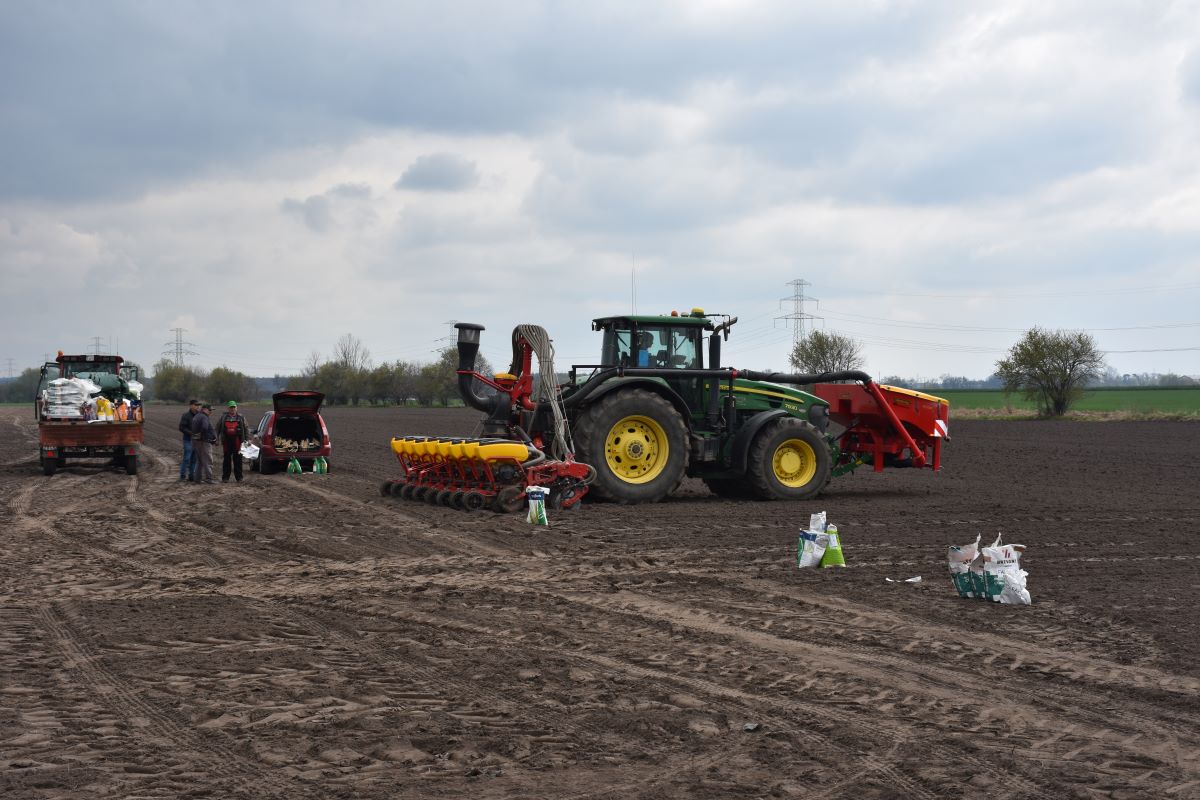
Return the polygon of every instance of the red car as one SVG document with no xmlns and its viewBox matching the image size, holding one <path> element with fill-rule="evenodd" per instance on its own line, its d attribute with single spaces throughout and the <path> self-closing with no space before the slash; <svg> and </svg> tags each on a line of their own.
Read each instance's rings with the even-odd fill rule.
<svg viewBox="0 0 1200 800">
<path fill-rule="evenodd" d="M 303 390 L 280 391 L 272 396 L 274 409 L 266 413 L 251 436 L 259 448 L 259 455 L 251 464 L 251 469 L 267 475 L 283 469 L 292 458 L 297 458 L 306 471 L 311 470 L 315 458 L 324 457 L 328 461 L 331 451 L 330 439 L 326 425 L 319 412 L 324 397 L 323 393 Z"/>
</svg>

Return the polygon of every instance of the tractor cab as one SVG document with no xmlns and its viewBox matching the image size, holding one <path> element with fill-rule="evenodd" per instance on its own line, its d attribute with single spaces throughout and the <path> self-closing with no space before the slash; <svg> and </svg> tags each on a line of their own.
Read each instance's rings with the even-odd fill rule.
<svg viewBox="0 0 1200 800">
<path fill-rule="evenodd" d="M 713 324 L 701 309 L 693 309 L 689 315 L 682 316 L 673 311 L 671 315 L 657 316 L 624 316 L 600 318 L 593 321 L 593 330 L 603 331 L 601 366 L 658 369 L 703 369 L 702 345 L 705 334 L 714 330 Z"/>
</svg>

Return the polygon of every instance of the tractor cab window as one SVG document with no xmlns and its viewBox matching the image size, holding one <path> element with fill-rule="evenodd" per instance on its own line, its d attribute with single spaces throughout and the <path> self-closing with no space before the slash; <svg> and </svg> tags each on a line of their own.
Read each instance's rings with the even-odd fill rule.
<svg viewBox="0 0 1200 800">
<path fill-rule="evenodd" d="M 65 377 L 75 377 L 81 375 L 86 375 L 91 373 L 106 374 L 117 374 L 117 367 L 116 362 L 90 361 L 67 361 L 63 364 Z"/>
<path fill-rule="evenodd" d="M 673 329 L 671 333 L 671 340 L 669 354 L 669 365 L 672 368 L 693 369 L 702 367 L 700 343 L 702 331 L 698 329 Z"/>
<path fill-rule="evenodd" d="M 609 366 L 628 365 L 632 363 L 631 350 L 631 332 L 627 329 L 605 328 L 602 347 L 601 364 Z"/>
<path fill-rule="evenodd" d="M 702 366 L 701 351 L 702 329 L 696 328 L 640 324 L 632 328 L 605 327 L 601 363 L 608 366 L 622 365 L 639 368 L 656 369 L 679 369 L 698 368 Z"/>
<path fill-rule="evenodd" d="M 668 360 L 668 345 L 667 332 L 660 328 L 645 326 L 639 328 L 637 336 L 636 359 L 636 366 L 643 368 L 659 368 L 667 366 Z"/>
</svg>

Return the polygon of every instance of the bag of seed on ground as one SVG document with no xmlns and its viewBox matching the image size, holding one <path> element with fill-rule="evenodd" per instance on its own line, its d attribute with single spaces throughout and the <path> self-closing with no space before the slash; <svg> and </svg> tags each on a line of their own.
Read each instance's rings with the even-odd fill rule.
<svg viewBox="0 0 1200 800">
<path fill-rule="evenodd" d="M 1024 545 L 1014 544 L 1006 545 L 1002 543 L 999 534 L 992 546 L 981 549 L 982 565 L 985 582 L 985 598 L 1002 604 L 1031 604 L 1031 597 L 1026 588 L 1027 572 L 1020 568 L 1019 561 L 1022 554 L 1026 549 Z"/>
<path fill-rule="evenodd" d="M 529 523 L 536 525 L 548 526 L 548 520 L 545 509 L 545 498 L 549 490 L 543 487 L 537 486 L 530 486 L 525 489 L 528 498 L 529 508 L 527 519 Z"/>
<path fill-rule="evenodd" d="M 811 514 L 808 528 L 800 532 L 797 548 L 797 563 L 799 568 L 814 567 L 819 566 L 825 554 L 829 540 L 826 530 L 826 511 Z"/>
<path fill-rule="evenodd" d="M 950 546 L 948 550 L 947 563 L 955 587 L 960 597 L 965 598 L 971 598 L 975 596 L 970 571 L 970 566 L 978 554 L 981 535 L 977 535 L 976 540 L 972 543 L 960 546 Z"/>
</svg>

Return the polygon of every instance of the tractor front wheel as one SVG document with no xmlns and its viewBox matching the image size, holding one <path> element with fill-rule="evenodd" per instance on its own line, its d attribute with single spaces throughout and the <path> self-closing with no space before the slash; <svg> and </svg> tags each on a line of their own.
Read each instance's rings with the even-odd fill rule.
<svg viewBox="0 0 1200 800">
<path fill-rule="evenodd" d="M 667 399 L 644 389 L 632 388 L 613 392 L 582 413 L 576 423 L 574 433 L 578 460 L 593 467 L 596 475 L 589 488 L 593 496 L 625 504 L 658 502 L 671 493 L 684 476 L 688 462 L 687 433 L 682 417 Z"/>
<path fill-rule="evenodd" d="M 817 431 L 807 423 L 797 418 L 784 418 L 769 424 L 755 439 L 750 449 L 747 474 L 748 482 L 757 496 L 764 499 L 803 500 L 815 497 L 825 486 L 830 478 L 831 462 L 828 445 Z"/>
</svg>

